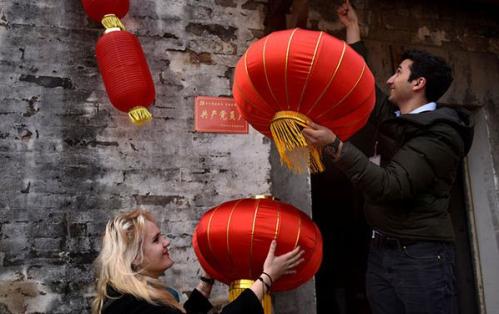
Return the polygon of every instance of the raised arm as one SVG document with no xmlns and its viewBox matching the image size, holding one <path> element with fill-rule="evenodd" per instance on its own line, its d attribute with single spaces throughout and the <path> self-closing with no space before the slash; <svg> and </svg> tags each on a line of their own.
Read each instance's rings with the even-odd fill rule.
<svg viewBox="0 0 499 314">
<path fill-rule="evenodd" d="M 349 142 L 341 143 L 333 154 L 327 149 L 323 150 L 325 157 L 335 161 L 335 164 L 365 196 L 375 202 L 398 201 L 412 199 L 418 194 L 432 188 L 436 178 L 448 177 L 450 172 L 447 168 L 440 165 L 449 165 L 451 169 L 460 160 L 455 156 L 462 156 L 464 148 L 460 136 L 454 128 L 447 124 L 440 123 L 433 129 L 408 141 L 394 156 L 388 164 L 382 167 L 373 163 L 359 150 Z M 321 147 L 332 144 L 336 139 L 336 135 L 328 128 L 311 122 L 308 127 L 303 129 L 303 134 L 309 143 Z"/>
<path fill-rule="evenodd" d="M 346 41 L 349 45 L 357 42 L 361 40 L 360 33 L 360 29 L 358 19 L 356 12 L 349 2 L 348 0 L 337 9 L 337 13 L 340 21 L 345 27 L 346 31 Z"/>
</svg>

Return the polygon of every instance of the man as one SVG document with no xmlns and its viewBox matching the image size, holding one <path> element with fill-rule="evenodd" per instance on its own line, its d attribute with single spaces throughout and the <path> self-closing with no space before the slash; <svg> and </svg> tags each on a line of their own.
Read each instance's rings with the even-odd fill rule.
<svg viewBox="0 0 499 314">
<path fill-rule="evenodd" d="M 370 158 L 348 142 L 342 143 L 331 130 L 312 122 L 302 133 L 312 145 L 323 146 L 323 158 L 326 164 L 332 162 L 362 191 L 365 197 L 364 209 L 367 221 L 372 229 L 372 234 L 366 278 L 367 295 L 373 313 L 455 313 L 456 307 L 453 266 L 455 257 L 454 234 L 448 210 L 451 189 L 461 162 L 471 146 L 473 130 L 468 114 L 463 111 L 438 106 L 435 102 L 446 92 L 452 81 L 451 68 L 441 59 L 422 51 L 413 50 L 403 53 L 401 62 L 396 71 L 386 82 L 390 91 L 388 98 L 378 91 L 376 106 L 370 118 L 369 124 L 374 125 L 374 144 Z M 363 52 L 357 16 L 353 8 L 347 2 L 338 9 L 340 21 L 346 26 L 347 41 L 359 53 Z"/>
</svg>

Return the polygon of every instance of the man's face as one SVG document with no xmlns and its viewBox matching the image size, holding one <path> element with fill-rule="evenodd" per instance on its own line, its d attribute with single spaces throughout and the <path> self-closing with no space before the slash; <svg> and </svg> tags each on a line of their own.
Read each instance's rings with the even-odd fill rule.
<svg viewBox="0 0 499 314">
<path fill-rule="evenodd" d="M 160 231 L 158 227 L 155 223 L 146 220 L 145 225 L 145 233 L 143 245 L 143 264 L 141 265 L 144 269 L 146 274 L 156 278 L 164 273 L 165 270 L 169 268 L 174 264 L 169 255 L 168 249 L 170 242 Z"/>
<path fill-rule="evenodd" d="M 393 103 L 399 106 L 406 101 L 413 97 L 414 93 L 412 88 L 416 80 L 409 82 L 409 78 L 411 74 L 410 66 L 412 65 L 413 61 L 406 59 L 401 62 L 396 71 L 386 82 L 390 91 L 388 99 Z"/>
</svg>

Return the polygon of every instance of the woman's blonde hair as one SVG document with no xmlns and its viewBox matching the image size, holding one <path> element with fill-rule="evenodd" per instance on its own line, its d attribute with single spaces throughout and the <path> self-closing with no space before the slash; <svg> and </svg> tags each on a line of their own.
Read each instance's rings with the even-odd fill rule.
<svg viewBox="0 0 499 314">
<path fill-rule="evenodd" d="M 129 294 L 153 304 L 162 304 L 176 308 L 182 312 L 185 312 L 181 306 L 165 288 L 164 284 L 157 279 L 144 275 L 139 267 L 142 263 L 143 259 L 143 246 L 145 231 L 145 224 L 146 220 L 155 223 L 155 220 L 151 213 L 145 210 L 138 209 L 118 215 L 107 223 L 106 229 L 103 238 L 101 251 L 95 262 L 96 263 L 97 277 L 96 297 L 92 303 L 92 314 L 100 314 L 106 298 L 113 298 L 108 293 L 108 286 L 120 293 Z"/>
</svg>

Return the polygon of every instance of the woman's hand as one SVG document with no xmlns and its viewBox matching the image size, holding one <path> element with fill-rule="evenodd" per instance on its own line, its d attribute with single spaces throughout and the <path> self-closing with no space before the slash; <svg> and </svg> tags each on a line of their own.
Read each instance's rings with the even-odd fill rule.
<svg viewBox="0 0 499 314">
<path fill-rule="evenodd" d="M 265 261 L 263 267 L 263 272 L 269 276 L 271 280 L 271 283 L 277 281 L 282 275 L 296 273 L 295 268 L 305 260 L 302 258 L 304 251 L 298 246 L 294 249 L 284 254 L 279 256 L 275 256 L 275 252 L 277 244 L 274 239 L 271 244 Z"/>
<path fill-rule="evenodd" d="M 275 239 L 271 243 L 268 253 L 263 266 L 263 272 L 259 278 L 253 284 L 250 289 L 254 292 L 258 299 L 261 301 L 265 293 L 269 293 L 273 282 L 279 279 L 282 275 L 295 273 L 295 267 L 304 261 L 303 257 L 304 251 L 299 246 L 291 251 L 279 256 L 275 256 L 275 251 L 277 245 Z"/>
</svg>

